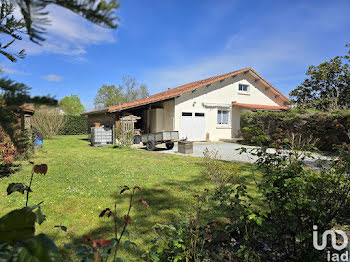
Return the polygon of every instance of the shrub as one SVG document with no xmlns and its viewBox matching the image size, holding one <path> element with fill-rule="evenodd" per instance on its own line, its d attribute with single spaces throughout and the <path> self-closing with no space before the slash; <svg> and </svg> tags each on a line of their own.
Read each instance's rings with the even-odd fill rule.
<svg viewBox="0 0 350 262">
<path fill-rule="evenodd" d="M 172 225 L 164 225 L 158 224 L 154 226 L 157 236 L 152 242 L 153 243 L 151 249 L 143 255 L 144 261 L 202 261 L 206 257 L 205 244 L 210 241 L 210 236 L 206 234 L 205 224 L 201 221 L 206 212 L 206 207 L 208 200 L 208 190 L 206 190 L 202 196 L 196 195 L 196 203 L 195 212 L 191 215 L 189 219 L 185 219 Z"/>
<path fill-rule="evenodd" d="M 232 183 L 236 183 L 240 180 L 237 174 L 237 167 L 232 165 L 231 163 L 227 163 L 220 161 L 220 157 L 217 151 L 209 151 L 207 148 L 203 153 L 204 156 L 203 161 L 203 167 L 201 172 L 205 176 L 209 178 L 214 185 L 217 193 L 220 193 L 227 184 Z"/>
<path fill-rule="evenodd" d="M 243 113 L 241 119 L 241 127 L 242 135 L 246 142 L 253 144 L 260 144 L 261 140 L 263 140 L 263 144 L 270 144 L 277 141 L 282 141 L 287 138 L 291 134 L 301 134 L 305 137 L 311 137 L 316 141 L 315 145 L 318 149 L 328 151 L 334 151 L 334 145 L 340 145 L 348 140 L 347 139 L 345 131 L 350 129 L 350 111 L 339 111 L 331 113 L 322 113 L 313 111 L 299 110 L 291 110 L 284 112 L 273 112 L 261 111 L 253 113 L 249 112 Z"/>
<path fill-rule="evenodd" d="M 88 132 L 88 125 L 87 116 L 66 115 L 65 115 L 65 121 L 63 127 L 60 129 L 59 134 L 64 135 L 74 135 L 87 134 Z"/>
<path fill-rule="evenodd" d="M 254 179 L 258 191 L 258 195 L 250 195 L 245 184 L 228 184 L 220 192 L 209 197 L 209 210 L 204 213 L 198 207 L 187 223 L 181 222 L 176 222 L 172 225 L 158 226 L 156 231 L 159 235 L 148 254 L 149 261 L 161 261 L 168 257 L 178 261 L 305 261 L 321 261 L 325 256 L 327 249 L 323 251 L 316 250 L 313 246 L 313 225 L 317 225 L 320 232 L 349 224 L 350 202 L 350 145 L 346 143 L 340 147 L 339 158 L 329 163 L 328 167 L 319 166 L 319 170 L 313 170 L 306 166 L 303 161 L 306 156 L 294 147 L 288 154 L 278 150 L 274 153 L 268 153 L 266 146 L 249 152 L 259 157 L 256 163 L 261 173 L 261 179 Z M 242 154 L 248 149 L 242 148 Z M 253 168 L 252 176 L 256 177 Z"/>
<path fill-rule="evenodd" d="M 0 161 L 1 165 L 11 165 L 14 160 L 16 153 L 15 147 L 14 146 L 10 139 L 6 134 L 5 132 L 0 129 Z"/>
<path fill-rule="evenodd" d="M 33 117 L 32 118 L 32 125 L 35 130 L 35 131 L 39 132 L 43 134 L 44 138 L 51 138 L 59 134 L 59 132 L 62 128 L 64 125 L 65 121 L 65 117 L 60 112 L 58 108 L 42 107 L 38 109 L 37 109 Z"/>
<path fill-rule="evenodd" d="M 10 173 L 11 166 L 13 163 L 15 159 L 16 154 L 16 150 L 14 145 L 11 141 L 11 140 L 4 131 L 0 128 L 0 178 L 9 174 L 7 173 Z"/>
<path fill-rule="evenodd" d="M 129 146 L 133 144 L 134 134 L 134 130 L 132 129 L 128 129 L 126 124 L 125 122 L 124 124 L 122 120 L 120 124 L 115 130 L 116 138 L 116 144 L 121 147 L 125 147 Z"/>
</svg>

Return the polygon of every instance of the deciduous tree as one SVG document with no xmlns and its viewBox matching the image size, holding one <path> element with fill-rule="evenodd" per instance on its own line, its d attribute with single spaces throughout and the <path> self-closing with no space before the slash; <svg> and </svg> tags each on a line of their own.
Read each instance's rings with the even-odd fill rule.
<svg viewBox="0 0 350 262">
<path fill-rule="evenodd" d="M 118 86 L 123 89 L 124 97 L 125 101 L 128 102 L 135 101 L 135 100 L 148 97 L 148 90 L 146 85 L 145 84 L 141 84 L 137 82 L 135 77 L 132 77 L 128 75 L 124 75 L 122 79 L 122 83 Z"/>
<path fill-rule="evenodd" d="M 118 89 L 115 85 L 103 85 L 98 91 L 95 97 L 94 103 L 96 108 L 100 108 L 123 104 L 123 103 L 128 102 L 134 101 L 138 99 L 149 97 L 149 93 L 146 85 L 138 83 L 135 78 L 127 75 L 124 75 L 122 79 L 122 83 L 118 85 Z"/>
<path fill-rule="evenodd" d="M 85 109 L 81 102 L 80 98 L 76 95 L 71 94 L 73 95 L 69 96 L 67 96 L 61 99 L 59 103 L 59 105 L 62 109 L 67 115 L 79 115 L 79 114 L 84 112 L 85 110 Z"/>
<path fill-rule="evenodd" d="M 100 108 L 107 107 L 115 105 L 119 105 L 125 102 L 125 100 L 122 91 L 122 87 L 118 87 L 118 88 L 114 85 L 103 85 L 98 91 L 95 97 L 94 103 L 96 108 Z"/>
</svg>

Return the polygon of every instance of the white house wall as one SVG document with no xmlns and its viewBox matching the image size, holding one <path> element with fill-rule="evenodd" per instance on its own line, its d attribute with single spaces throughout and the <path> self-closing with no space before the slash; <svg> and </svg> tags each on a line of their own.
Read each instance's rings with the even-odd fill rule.
<svg viewBox="0 0 350 262">
<path fill-rule="evenodd" d="M 274 94 L 270 91 L 265 90 L 266 85 L 262 84 L 262 80 L 255 83 L 256 76 L 255 78 L 251 73 L 242 73 L 233 78 L 231 77 L 222 82 L 218 82 L 211 85 L 209 87 L 205 86 L 199 88 L 195 91 L 185 93 L 175 99 L 175 120 L 174 124 L 175 130 L 180 131 L 180 138 L 181 136 L 181 120 L 182 112 L 205 112 L 206 116 L 206 131 L 207 135 L 211 141 L 216 141 L 220 139 L 226 139 L 234 137 L 238 134 L 240 126 L 240 118 L 241 110 L 232 106 L 232 102 L 251 104 L 278 106 L 283 105 L 283 101 L 279 98 L 275 98 Z M 224 109 L 229 111 L 229 120 L 229 125 L 224 127 L 217 126 L 217 110 L 226 105 L 229 107 Z M 239 84 L 245 84 L 249 85 L 249 93 L 239 92 L 238 90 Z M 210 107 L 206 105 L 211 104 Z"/>
</svg>

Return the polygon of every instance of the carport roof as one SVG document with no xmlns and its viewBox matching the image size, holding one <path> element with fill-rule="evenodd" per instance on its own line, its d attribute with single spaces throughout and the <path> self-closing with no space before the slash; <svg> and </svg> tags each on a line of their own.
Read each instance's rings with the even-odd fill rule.
<svg viewBox="0 0 350 262">
<path fill-rule="evenodd" d="M 82 113 L 81 115 L 87 115 L 91 114 L 108 112 L 111 113 L 124 110 L 157 102 L 162 101 L 176 97 L 187 92 L 192 91 L 200 87 L 224 80 L 230 77 L 233 77 L 241 73 L 251 73 L 257 77 L 257 79 L 261 80 L 269 87 L 268 91 L 272 92 L 282 100 L 282 102 L 288 103 L 291 101 L 257 73 L 250 67 L 228 73 L 193 82 L 159 93 L 153 95 L 149 97 L 141 99 L 131 102 L 125 103 L 121 105 L 112 106 L 105 108 L 90 111 Z"/>
</svg>

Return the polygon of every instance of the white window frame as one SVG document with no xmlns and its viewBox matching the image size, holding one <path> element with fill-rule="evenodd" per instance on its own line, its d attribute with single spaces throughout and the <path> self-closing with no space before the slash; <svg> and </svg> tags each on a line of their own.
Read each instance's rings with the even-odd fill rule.
<svg viewBox="0 0 350 262">
<path fill-rule="evenodd" d="M 226 108 L 218 108 L 217 111 L 216 118 L 216 122 L 217 128 L 230 128 L 231 126 L 231 120 L 230 122 L 231 114 L 231 110 L 230 110 Z M 227 113 L 227 124 L 220 124 L 218 123 L 218 119 L 219 111 L 224 112 L 222 111 L 226 111 Z M 223 119 L 223 117 L 224 113 L 223 115 L 221 112 L 221 123 Z"/>
<path fill-rule="evenodd" d="M 238 84 L 238 94 L 249 95 L 250 93 L 250 85 L 248 84 Z M 241 85 L 243 88 L 244 86 L 248 88 L 247 89 L 246 91 L 242 90 L 240 90 Z"/>
</svg>

